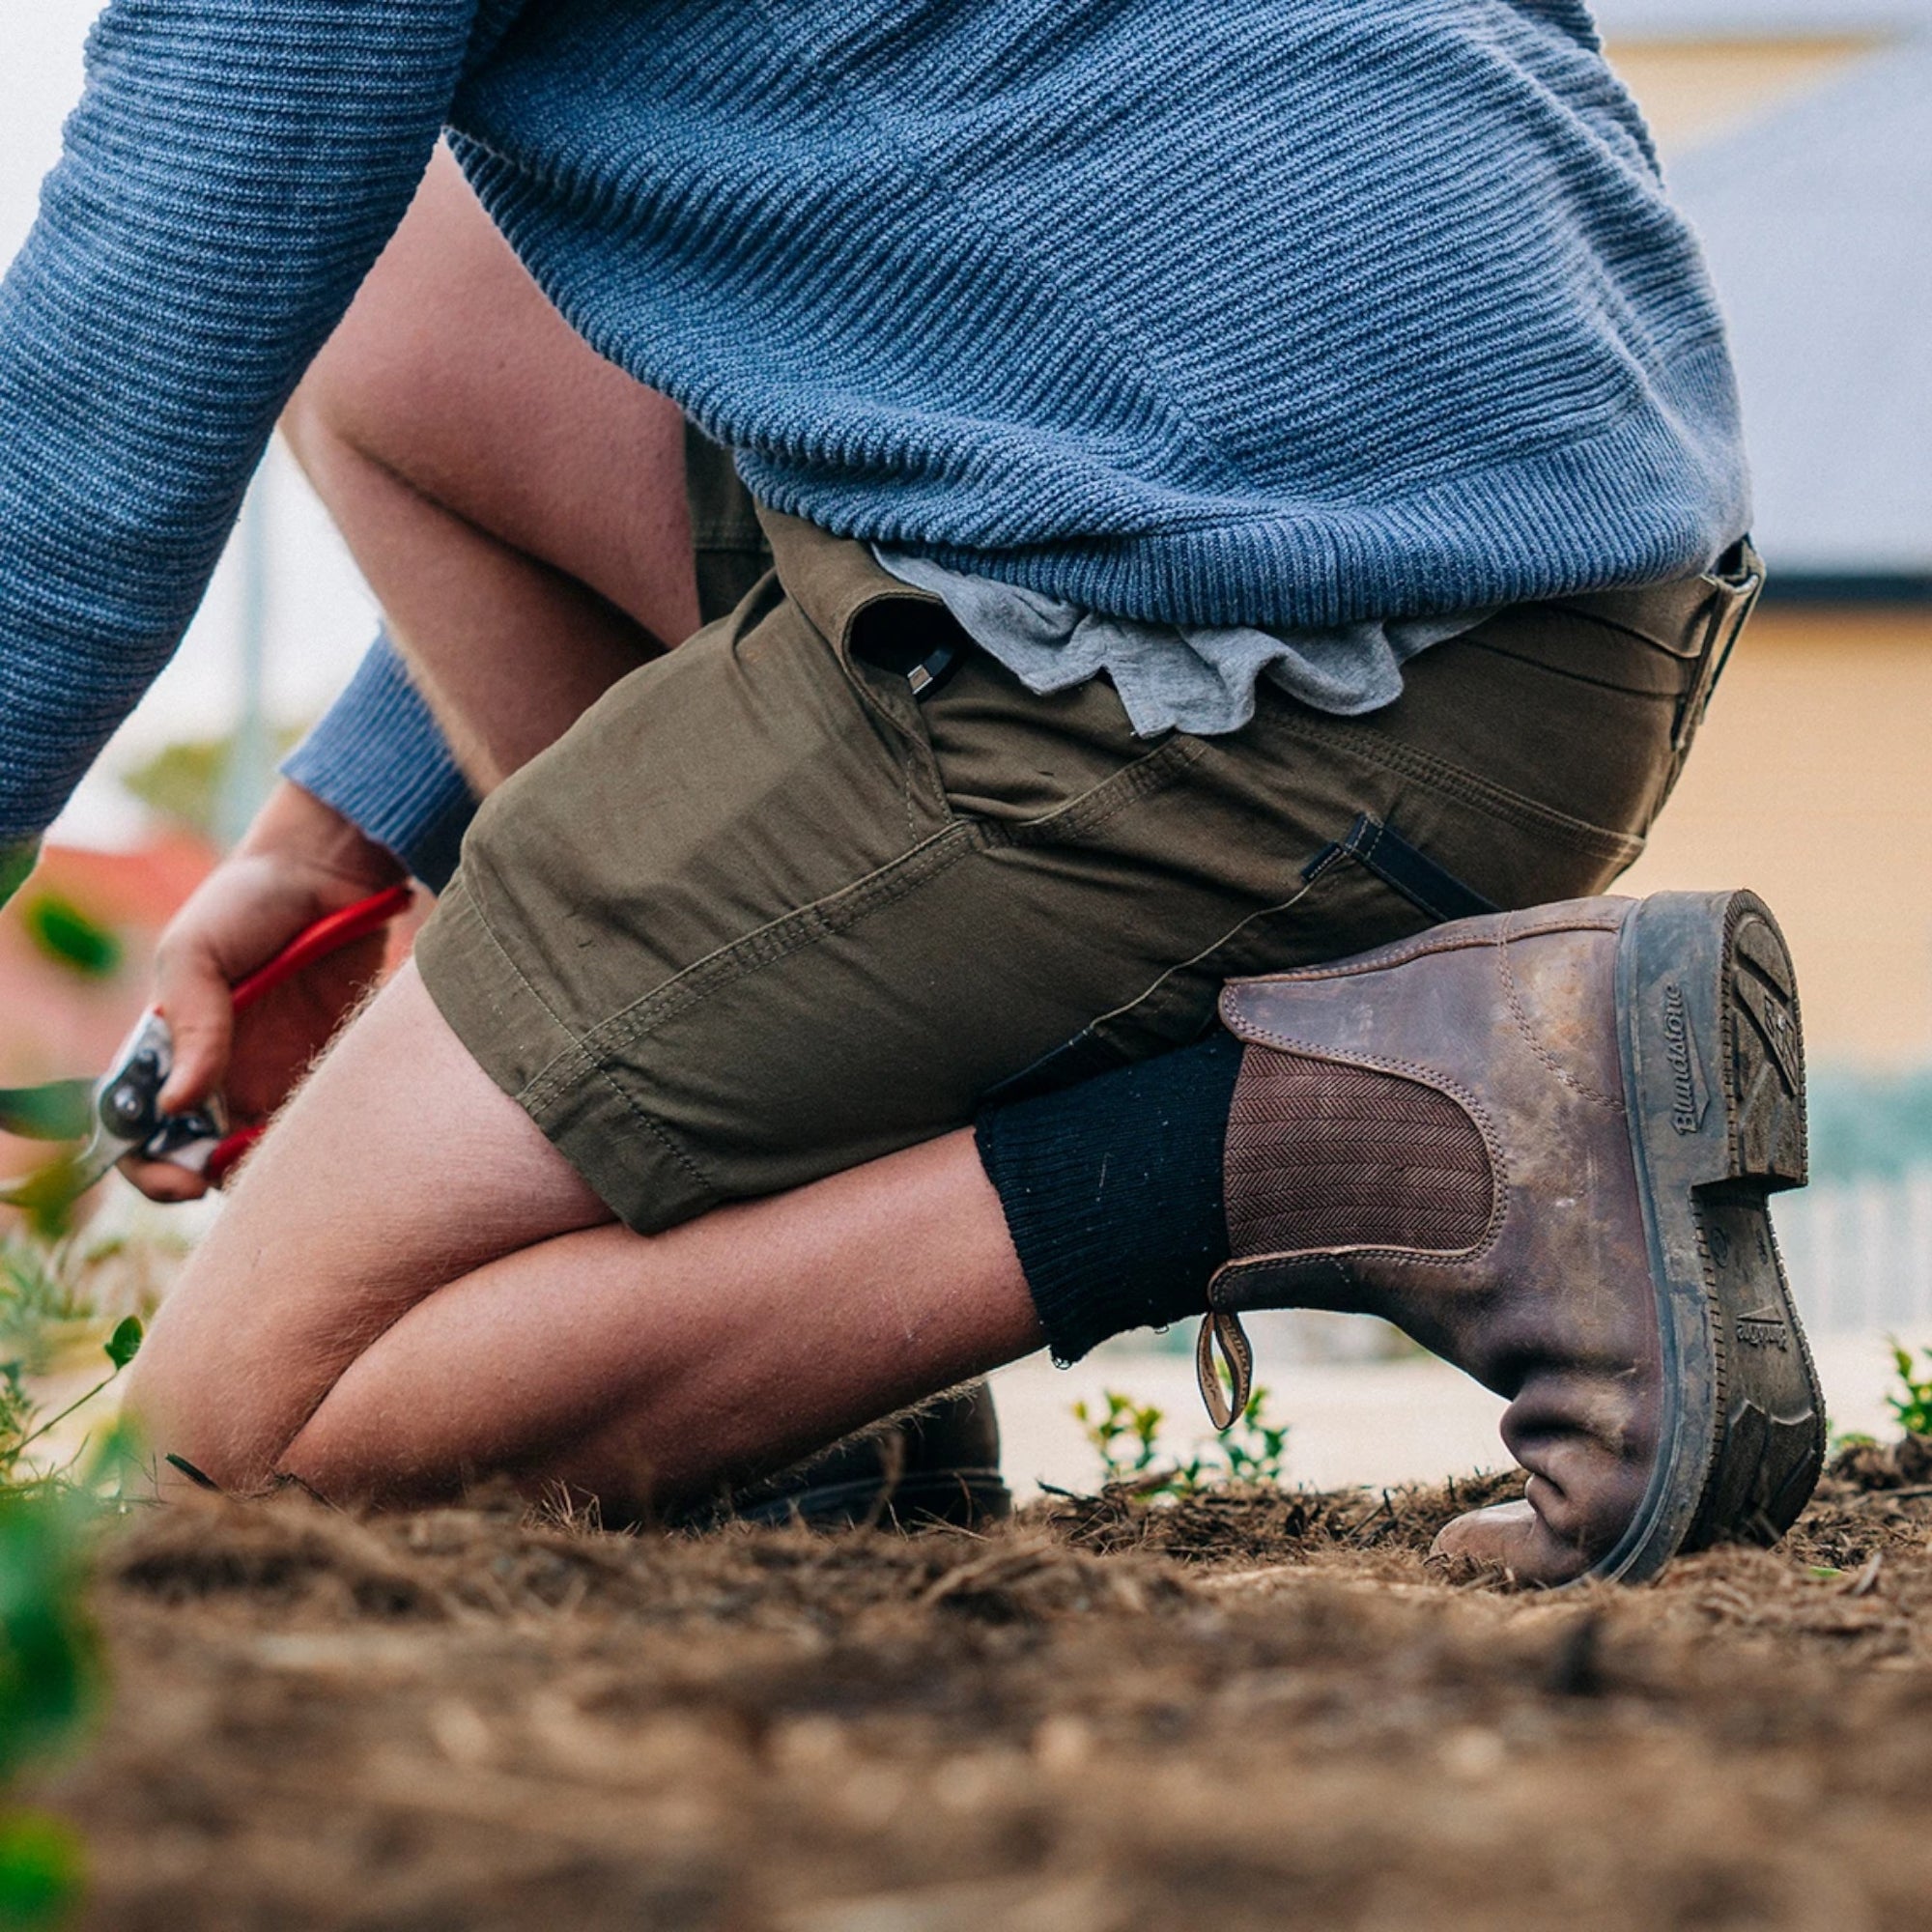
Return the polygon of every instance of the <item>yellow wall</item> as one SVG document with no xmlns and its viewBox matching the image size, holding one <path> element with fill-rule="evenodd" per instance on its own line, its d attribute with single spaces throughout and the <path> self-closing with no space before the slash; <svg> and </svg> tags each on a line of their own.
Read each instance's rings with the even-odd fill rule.
<svg viewBox="0 0 1932 1932">
<path fill-rule="evenodd" d="M 1638 100 L 1666 157 L 1732 131 L 1772 108 L 1829 79 L 1845 66 L 1882 43 L 1879 38 L 1846 36 L 1754 40 L 1611 43 L 1606 50 L 1612 63 Z"/>
<path fill-rule="evenodd" d="M 1808 1047 L 1816 1060 L 1895 1063 L 1932 1057 L 1932 611 L 1816 612 L 1775 609 L 1760 611 L 1738 647 L 1677 792 L 1653 834 L 1650 848 L 1617 891 L 1749 886 L 1767 898 L 1786 930 L 1798 965 Z"/>
</svg>

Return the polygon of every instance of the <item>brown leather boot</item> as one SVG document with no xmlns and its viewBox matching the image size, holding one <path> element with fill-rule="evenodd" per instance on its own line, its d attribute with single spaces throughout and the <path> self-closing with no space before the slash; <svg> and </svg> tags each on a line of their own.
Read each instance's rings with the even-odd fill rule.
<svg viewBox="0 0 1932 1932">
<path fill-rule="evenodd" d="M 866 1523 L 904 1528 L 932 1523 L 978 1529 L 1003 1520 L 1011 1513 L 1012 1497 L 1002 1476 L 999 1423 L 990 1387 L 982 1380 L 960 1388 L 759 1482 L 734 1489 L 669 1514 L 669 1527 L 706 1528 L 736 1520 L 828 1529 Z"/>
<path fill-rule="evenodd" d="M 1226 1198 L 1232 1258 L 1211 1280 L 1200 1351 L 1203 1391 L 1220 1426 L 1245 1403 L 1252 1359 L 1238 1315 L 1251 1308 L 1317 1308 L 1378 1314 L 1509 1400 L 1502 1437 L 1529 1475 L 1524 1500 L 1460 1517 L 1437 1537 L 1436 1550 L 1504 1567 L 1525 1582 L 1652 1577 L 1677 1550 L 1781 1536 L 1809 1498 L 1825 1451 L 1822 1399 L 1773 1237 L 1765 1197 L 1805 1180 L 1803 1055 L 1793 968 L 1774 918 L 1749 893 L 1588 899 L 1454 923 L 1353 959 L 1227 986 L 1221 1016 L 1246 1045 L 1226 1148 Z M 1234 1375 L 1231 1406 L 1214 1368 L 1216 1343 Z"/>
</svg>

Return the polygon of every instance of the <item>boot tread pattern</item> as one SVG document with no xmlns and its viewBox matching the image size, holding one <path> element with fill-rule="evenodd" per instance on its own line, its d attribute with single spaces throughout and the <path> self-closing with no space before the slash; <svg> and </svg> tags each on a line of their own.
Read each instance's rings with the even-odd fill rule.
<svg viewBox="0 0 1932 1932">
<path fill-rule="evenodd" d="M 1739 1175 L 1760 1178 L 1773 1189 L 1804 1185 L 1807 1170 L 1802 1035 L 1794 977 L 1780 940 L 1763 918 L 1747 913 L 1736 929 L 1732 944 L 1729 998 L 1727 1004 L 1734 1159 Z"/>
<path fill-rule="evenodd" d="M 1625 939 L 1620 971 L 1634 1136 L 1660 1293 L 1669 1410 L 1651 1494 L 1624 1540 L 1597 1572 L 1635 1582 L 1654 1577 L 1673 1553 L 1728 1542 L 1775 1543 L 1805 1506 L 1823 1463 L 1824 1405 L 1773 1230 L 1768 1196 L 1805 1181 L 1804 1055 L 1795 973 L 1774 917 L 1752 894 L 1661 894 L 1637 907 Z"/>
<path fill-rule="evenodd" d="M 1767 912 L 1747 895 L 1737 895 L 1730 909 L 1724 956 L 1722 1062 L 1732 1179 L 1698 1191 L 1697 1244 L 1711 1311 L 1720 1425 L 1708 1485 L 1684 1547 L 1691 1549 L 1723 1541 L 1774 1544 L 1782 1536 L 1807 1502 L 1822 1466 L 1825 1448 L 1824 1404 L 1768 1210 L 1769 1193 L 1804 1184 L 1807 1165 L 1803 1042 L 1795 976 L 1781 937 Z"/>
</svg>

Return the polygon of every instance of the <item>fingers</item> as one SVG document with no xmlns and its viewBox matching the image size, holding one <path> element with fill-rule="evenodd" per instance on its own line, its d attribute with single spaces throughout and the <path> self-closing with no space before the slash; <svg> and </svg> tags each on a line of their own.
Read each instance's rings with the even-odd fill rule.
<svg viewBox="0 0 1932 1932">
<path fill-rule="evenodd" d="M 120 1164 L 121 1171 L 135 1187 L 150 1199 L 164 1205 L 179 1204 L 200 1199 L 210 1191 L 210 1183 L 205 1177 L 170 1162 L 128 1158 Z"/>
<path fill-rule="evenodd" d="M 227 1070 L 234 1027 L 231 986 L 212 950 L 193 933 L 172 933 L 164 938 L 156 961 L 156 1003 L 168 1021 L 173 1047 L 173 1068 L 158 1099 L 162 1112 L 175 1113 L 193 1108 L 218 1088 Z M 208 1179 L 173 1162 L 128 1158 L 120 1163 L 122 1173 L 147 1198 L 167 1206 L 199 1199 L 209 1191 Z"/>
<path fill-rule="evenodd" d="M 173 1065 L 158 1100 L 163 1114 L 186 1113 L 222 1093 L 237 1122 L 264 1121 L 277 1109 L 382 965 L 384 943 L 381 934 L 329 954 L 254 1005 L 238 1029 L 232 990 L 322 918 L 399 881 L 404 874 L 395 859 L 300 788 L 285 783 L 277 788 L 238 850 L 213 870 L 171 922 L 156 952 L 155 999 L 172 1034 Z M 157 1202 L 198 1199 L 212 1182 L 171 1162 L 129 1159 L 122 1165 L 133 1184 Z"/>
<path fill-rule="evenodd" d="M 228 1065 L 234 1033 L 232 986 L 213 952 L 198 935 L 188 934 L 173 941 L 164 941 L 157 955 L 156 974 L 156 1003 L 168 1022 L 173 1047 L 173 1068 L 159 1098 L 163 1112 L 179 1113 L 199 1104 L 219 1086 Z"/>
</svg>

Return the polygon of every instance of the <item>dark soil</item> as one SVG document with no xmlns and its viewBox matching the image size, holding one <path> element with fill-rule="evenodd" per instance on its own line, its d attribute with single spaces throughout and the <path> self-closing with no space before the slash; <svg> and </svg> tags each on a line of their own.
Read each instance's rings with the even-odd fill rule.
<svg viewBox="0 0 1932 1932">
<path fill-rule="evenodd" d="M 89 1925 L 104 1928 L 771 1928 L 771 1932 L 1122 1932 L 1138 1928 L 1814 1928 L 1835 1932 L 1924 1924 L 1932 1903 L 1932 1455 L 1849 1451 L 1786 1547 L 1685 1559 L 1657 1587 L 1530 1596 L 1426 1568 L 1433 1530 L 1502 1483 L 1382 1493 L 1216 1492 L 1169 1508 L 1120 1497 L 1037 1506 L 995 1535 L 724 1531 L 700 1538 L 608 1535 L 497 1505 L 358 1522 L 298 1498 L 157 1513 L 110 1544 L 97 1598 L 116 1674 L 111 1708 L 89 1752 L 40 1794 L 81 1824 L 95 1861 Z"/>
</svg>

